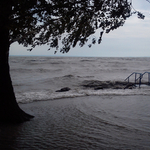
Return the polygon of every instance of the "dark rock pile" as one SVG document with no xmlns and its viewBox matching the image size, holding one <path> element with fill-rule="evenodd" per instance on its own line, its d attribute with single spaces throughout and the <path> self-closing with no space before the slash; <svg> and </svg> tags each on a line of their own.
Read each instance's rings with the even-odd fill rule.
<svg viewBox="0 0 150 150">
<path fill-rule="evenodd" d="M 65 87 L 63 88 L 59 89 L 61 90 L 54 91 L 57 92 L 65 92 L 71 90 L 69 87 Z"/>
<path fill-rule="evenodd" d="M 110 89 L 132 89 L 136 87 L 137 86 L 133 83 L 124 82 L 120 81 L 107 81 L 91 80 L 86 80 L 82 82 L 81 86 L 85 88 L 90 88 L 91 90 L 91 88 L 95 90 Z M 68 87 L 64 87 L 64 88 L 59 89 L 61 90 L 54 91 L 57 92 L 66 92 L 72 90 Z"/>
<path fill-rule="evenodd" d="M 85 80 L 82 84 L 83 87 L 88 88 L 93 88 L 94 90 L 109 89 L 107 88 L 116 89 L 131 89 L 135 87 L 135 85 L 136 84 L 132 83 L 117 81 L 112 81 L 114 82 L 110 81 L 106 81 L 92 80 Z"/>
</svg>

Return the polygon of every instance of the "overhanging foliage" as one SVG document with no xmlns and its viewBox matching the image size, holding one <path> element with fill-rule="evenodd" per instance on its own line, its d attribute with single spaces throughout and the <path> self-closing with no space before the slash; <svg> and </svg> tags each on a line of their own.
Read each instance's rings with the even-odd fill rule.
<svg viewBox="0 0 150 150">
<path fill-rule="evenodd" d="M 27 0 L 8 0 L 9 4 L 5 8 L 6 2 L 3 3 L 4 7 L 1 11 L 1 15 L 3 13 L 5 18 L 5 13 L 9 6 L 9 21 L 7 25 L 9 29 L 10 39 L 10 44 L 17 41 L 20 44 L 22 44 L 27 47 L 27 46 L 31 45 L 31 50 L 38 45 L 48 44 L 51 48 L 55 48 L 63 53 L 65 53 L 69 51 L 71 47 L 75 47 L 77 43 L 82 47 L 89 39 L 89 36 L 95 33 L 97 29 L 101 28 L 100 34 L 98 39 L 92 37 L 91 43 L 89 47 L 96 43 L 101 43 L 103 33 L 108 33 L 112 30 L 116 29 L 124 24 L 125 20 L 132 15 L 131 11 L 132 7 L 131 1 L 127 0 L 31 0 L 33 1 Z M 59 42 L 61 42 L 62 47 L 59 47 Z M 141 15 L 139 12 L 138 14 L 140 17 Z"/>
</svg>

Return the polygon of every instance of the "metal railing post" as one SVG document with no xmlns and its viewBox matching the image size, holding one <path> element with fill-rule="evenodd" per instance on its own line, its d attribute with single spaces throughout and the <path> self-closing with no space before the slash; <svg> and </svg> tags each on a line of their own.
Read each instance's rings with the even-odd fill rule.
<svg viewBox="0 0 150 150">
<path fill-rule="evenodd" d="M 150 73 L 148 73 L 148 85 L 150 85 Z"/>
<path fill-rule="evenodd" d="M 137 73 L 135 73 L 135 85 L 136 83 L 136 77 Z"/>
<path fill-rule="evenodd" d="M 143 78 L 142 74 L 140 74 L 139 81 L 139 87 L 140 89 L 141 82 L 142 76 Z"/>
<path fill-rule="evenodd" d="M 130 74 L 125 80 L 126 82 L 127 80 L 129 84 L 129 79 L 134 73 L 135 75 L 135 80 L 134 78 L 135 82 L 136 85 L 137 81 L 139 85 L 139 89 L 142 83 L 142 79 L 145 73 L 146 74 L 147 73 L 148 75 L 148 85 L 150 85 L 150 72 L 146 72 L 142 73 L 144 74 L 140 73 L 134 72 Z M 139 77 L 137 79 L 137 75 L 138 73 Z"/>
</svg>

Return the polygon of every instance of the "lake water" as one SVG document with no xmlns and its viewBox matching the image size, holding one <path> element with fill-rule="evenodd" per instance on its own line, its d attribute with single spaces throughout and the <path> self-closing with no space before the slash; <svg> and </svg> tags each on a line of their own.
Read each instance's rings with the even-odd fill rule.
<svg viewBox="0 0 150 150">
<path fill-rule="evenodd" d="M 100 95 L 98 96 L 105 95 L 149 95 L 150 88 L 147 86 L 140 89 L 136 88 L 132 90 L 120 90 L 108 89 L 100 90 L 96 91 L 92 89 L 84 89 L 81 85 L 86 81 L 98 80 L 103 81 L 122 81 L 133 72 L 143 73 L 150 70 L 149 63 L 150 65 L 150 58 L 93 58 L 65 57 L 10 57 L 11 72 L 12 78 L 15 91 L 18 102 L 22 103 L 26 103 L 36 101 L 49 100 L 63 98 L 76 97 L 90 95 Z M 64 93 L 54 92 L 65 87 L 69 87 L 71 90 Z M 147 73 L 142 80 L 148 81 Z M 134 82 L 134 76 L 129 80 Z"/>
<path fill-rule="evenodd" d="M 93 81 L 97 80 L 102 81 L 122 81 L 133 72 L 143 73 L 149 71 L 150 58 L 93 58 L 59 57 L 11 57 L 10 59 L 11 73 L 17 100 L 22 109 L 35 116 L 33 120 L 22 124 L 18 126 L 2 126 L 0 132 L 0 147 L 4 149 L 8 148 L 17 149 L 62 149 L 60 150 L 66 149 L 77 150 L 81 149 L 96 150 L 117 150 L 115 149 L 124 150 L 128 149 L 135 150 L 150 150 L 150 144 L 150 87 L 146 85 L 142 85 L 141 88 L 127 89 L 111 89 L 95 90 L 91 88 L 85 88 L 81 85 L 87 81 Z M 65 92 L 54 92 L 64 87 L 68 87 L 72 90 Z M 146 74 L 141 81 L 147 81 L 148 78 Z M 134 77 L 130 79 L 134 82 Z"/>
</svg>

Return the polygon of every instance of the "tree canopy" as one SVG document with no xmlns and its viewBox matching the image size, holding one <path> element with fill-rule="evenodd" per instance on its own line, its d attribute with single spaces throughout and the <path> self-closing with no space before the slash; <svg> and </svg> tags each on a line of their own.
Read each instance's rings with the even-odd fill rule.
<svg viewBox="0 0 150 150">
<path fill-rule="evenodd" d="M 68 52 L 71 47 L 75 47 L 77 43 L 82 47 L 88 40 L 90 35 L 94 34 L 96 30 L 100 28 L 100 34 L 98 39 L 92 38 L 90 42 L 89 47 L 93 44 L 97 43 L 101 43 L 103 32 L 109 33 L 112 30 L 116 29 L 124 24 L 126 19 L 131 16 L 131 1 L 127 0 L 31 0 L 3 0 L 2 5 L 3 3 L 2 9 L 0 9 L 1 13 L 5 19 L 7 14 L 9 17 L 9 19 L 7 26 L 9 30 L 9 36 L 10 44 L 17 41 L 20 44 L 27 46 L 31 45 L 31 49 L 38 45 L 49 44 L 50 48 L 55 48 L 63 53 Z M 6 15 L 6 9 L 11 11 L 7 11 Z M 59 45 L 63 45 L 60 48 Z"/>
</svg>

